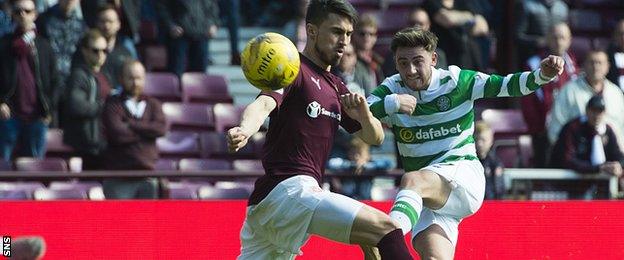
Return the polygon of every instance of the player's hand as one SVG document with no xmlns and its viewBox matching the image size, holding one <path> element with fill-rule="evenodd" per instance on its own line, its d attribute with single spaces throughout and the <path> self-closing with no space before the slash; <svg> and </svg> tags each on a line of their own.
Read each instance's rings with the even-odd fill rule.
<svg viewBox="0 0 624 260">
<path fill-rule="evenodd" d="M 246 145 L 248 141 L 249 137 L 240 127 L 234 127 L 230 129 L 229 129 L 226 136 L 227 140 L 228 147 L 228 151 L 232 153 L 236 152 Z"/>
<path fill-rule="evenodd" d="M 604 172 L 611 175 L 618 177 L 622 176 L 623 169 L 619 162 L 606 162 L 600 166 L 600 171 Z"/>
<path fill-rule="evenodd" d="M 549 55 L 548 57 L 542 60 L 540 64 L 541 72 L 543 76 L 549 79 L 553 78 L 559 75 L 563 72 L 565 62 L 564 62 L 563 58 L 559 56 Z"/>
<path fill-rule="evenodd" d="M 360 121 L 372 115 L 369 110 L 365 99 L 362 95 L 354 93 L 345 94 L 340 96 L 341 103 L 344 111 L 346 112 L 348 116 L 355 120 Z"/>
<path fill-rule="evenodd" d="M 417 99 L 413 96 L 408 94 L 397 94 L 397 98 L 398 98 L 400 104 L 398 113 L 402 113 L 404 114 L 411 115 L 414 111 L 416 107 L 417 103 Z"/>
<path fill-rule="evenodd" d="M 10 118 L 11 112 L 9 106 L 5 103 L 0 103 L 0 120 L 5 120 Z"/>
</svg>

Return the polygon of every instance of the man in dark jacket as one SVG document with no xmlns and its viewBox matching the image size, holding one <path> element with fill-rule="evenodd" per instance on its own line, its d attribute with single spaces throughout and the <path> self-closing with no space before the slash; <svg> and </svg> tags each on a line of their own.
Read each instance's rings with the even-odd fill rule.
<svg viewBox="0 0 624 260">
<path fill-rule="evenodd" d="M 559 134 L 559 138 L 555 144 L 551 157 L 551 167 L 571 169 L 578 172 L 591 174 L 601 172 L 616 176 L 621 177 L 623 172 L 622 167 L 624 163 L 624 156 L 620 150 L 614 132 L 609 125 L 604 122 L 605 112 L 605 102 L 603 96 L 597 95 L 590 99 L 586 106 L 586 116 L 579 117 L 567 123 Z M 593 194 L 583 194 L 584 198 L 594 198 Z M 590 187 L 589 192 L 596 189 Z"/>
<path fill-rule="evenodd" d="M 5 160 L 10 160 L 15 146 L 19 137 L 23 151 L 21 155 L 36 157 L 43 157 L 45 153 L 46 134 L 49 122 L 52 120 L 59 94 L 63 87 L 57 69 L 55 56 L 49 43 L 43 38 L 37 36 L 35 22 L 37 15 L 34 2 L 30 0 L 18 0 L 12 2 L 12 14 L 16 27 L 15 32 L 0 39 L 0 155 Z"/>
<path fill-rule="evenodd" d="M 159 157 L 156 139 L 166 133 L 166 123 L 160 102 L 153 98 L 143 95 L 145 80 L 145 69 L 139 61 L 133 60 L 125 63 L 122 70 L 121 81 L 124 91 L 119 95 L 113 95 L 107 99 L 102 118 L 106 130 L 108 145 L 106 156 L 106 169 L 115 170 L 153 170 L 155 164 Z M 151 178 L 137 180 L 117 179 L 108 179 L 103 182 L 106 199 L 125 199 L 140 198 L 144 199 L 157 198 L 158 191 L 156 179 Z"/>
<path fill-rule="evenodd" d="M 97 29 L 92 29 L 85 34 L 80 43 L 81 56 L 84 60 L 73 67 L 72 72 L 68 80 L 67 102 L 63 117 L 65 121 L 64 130 L 64 142 L 75 149 L 77 155 L 83 159 L 83 169 L 88 170 L 102 169 L 100 155 L 106 144 L 100 117 L 104 102 L 112 87 L 107 78 L 101 70 L 107 58 L 107 43 L 103 35 Z"/>
<path fill-rule="evenodd" d="M 135 44 L 139 38 L 139 32 L 141 13 L 141 0 L 83 0 L 81 3 L 82 10 L 87 23 L 91 28 L 96 27 L 98 16 L 98 11 L 101 6 L 108 5 L 112 5 L 119 15 L 120 25 L 120 29 L 118 37 L 123 46 L 127 48 L 135 59 L 138 58 Z"/>
<path fill-rule="evenodd" d="M 180 76 L 186 71 L 193 71 L 204 72 L 209 64 L 208 47 L 208 40 L 216 35 L 218 20 L 218 6 L 216 2 L 212 0 L 158 0 L 156 7 L 162 24 L 167 36 L 168 54 L 169 59 L 168 70 Z M 186 57 L 189 57 L 189 66 L 186 70 Z"/>
</svg>

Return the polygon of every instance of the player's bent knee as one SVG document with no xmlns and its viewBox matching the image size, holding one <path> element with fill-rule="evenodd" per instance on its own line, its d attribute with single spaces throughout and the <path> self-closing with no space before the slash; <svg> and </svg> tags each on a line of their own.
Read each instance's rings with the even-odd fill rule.
<svg viewBox="0 0 624 260">
<path fill-rule="evenodd" d="M 425 185 L 428 183 L 427 178 L 427 177 L 423 172 L 419 171 L 414 171 L 406 173 L 402 176 L 401 183 L 401 187 L 406 189 L 410 189 L 415 191 L 420 194 Z"/>
</svg>

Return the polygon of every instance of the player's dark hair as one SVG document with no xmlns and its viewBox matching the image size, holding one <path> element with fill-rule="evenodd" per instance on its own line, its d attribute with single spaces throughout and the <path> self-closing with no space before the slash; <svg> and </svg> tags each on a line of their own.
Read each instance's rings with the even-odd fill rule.
<svg viewBox="0 0 624 260">
<path fill-rule="evenodd" d="M 358 14 L 354 7 L 348 2 L 344 0 L 311 0 L 307 8 L 306 19 L 306 23 L 310 23 L 316 25 L 320 25 L 322 21 L 326 19 L 330 13 L 332 13 L 348 17 L 353 24 L 356 24 L 358 19 Z"/>
<path fill-rule="evenodd" d="M 419 27 L 412 27 L 403 29 L 395 34 L 391 42 L 391 49 L 394 54 L 399 47 L 408 47 L 413 48 L 418 47 L 422 47 L 429 52 L 433 52 L 437 48 L 438 38 L 435 34 L 429 31 L 424 30 Z"/>
</svg>

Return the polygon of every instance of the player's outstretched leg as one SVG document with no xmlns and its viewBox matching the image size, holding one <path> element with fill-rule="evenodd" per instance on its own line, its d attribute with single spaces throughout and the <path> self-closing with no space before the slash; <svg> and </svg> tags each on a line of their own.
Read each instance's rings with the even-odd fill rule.
<svg viewBox="0 0 624 260">
<path fill-rule="evenodd" d="M 380 255 L 382 259 L 395 260 L 412 259 L 402 233 L 397 223 L 387 215 L 381 211 L 346 196 L 334 193 L 330 193 L 327 197 L 323 198 L 319 203 L 315 210 L 308 228 L 308 233 L 319 235 L 332 240 L 340 242 L 361 245 L 367 258 L 375 259 L 373 247 L 377 247 Z"/>
<path fill-rule="evenodd" d="M 406 234 L 411 231 L 412 227 L 417 223 L 423 207 L 423 205 L 433 209 L 441 208 L 446 202 L 451 191 L 450 185 L 440 176 L 436 173 L 428 170 L 422 170 L 409 172 L 404 174 L 401 180 L 401 188 L 397 195 L 393 206 L 389 214 L 391 218 L 398 222 L 403 233 Z"/>
</svg>

